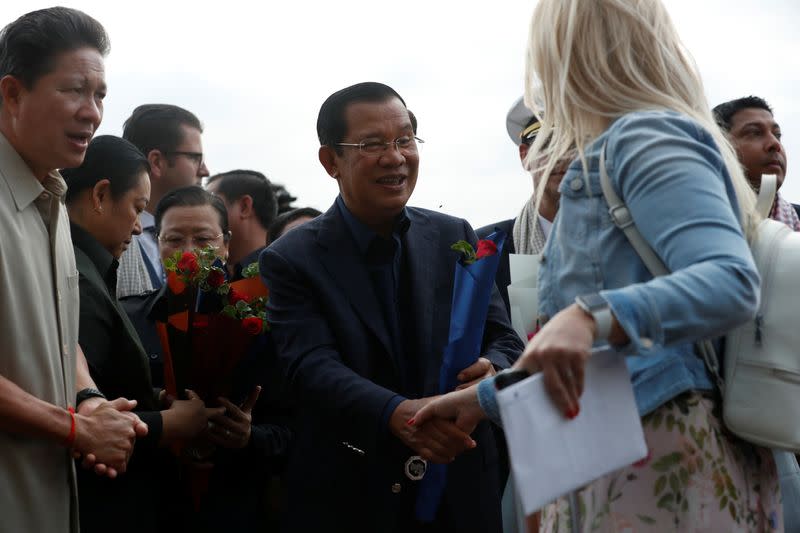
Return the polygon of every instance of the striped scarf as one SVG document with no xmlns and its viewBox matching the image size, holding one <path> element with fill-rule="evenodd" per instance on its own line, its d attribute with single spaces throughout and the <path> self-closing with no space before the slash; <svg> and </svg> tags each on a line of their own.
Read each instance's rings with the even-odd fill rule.
<svg viewBox="0 0 800 533">
<path fill-rule="evenodd" d="M 535 195 L 532 195 L 530 199 L 526 202 L 519 215 L 516 219 L 512 230 L 514 245 L 516 253 L 530 255 L 541 253 L 546 243 L 546 238 L 540 224 L 538 214 L 535 208 Z"/>
</svg>

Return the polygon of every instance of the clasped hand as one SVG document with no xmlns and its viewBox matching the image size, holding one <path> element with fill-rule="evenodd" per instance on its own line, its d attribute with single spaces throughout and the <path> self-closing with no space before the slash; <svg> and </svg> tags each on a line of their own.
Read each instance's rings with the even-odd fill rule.
<svg viewBox="0 0 800 533">
<path fill-rule="evenodd" d="M 114 478 L 120 473 L 124 473 L 134 448 L 135 439 L 146 436 L 148 428 L 133 411 L 137 401 L 118 398 L 110 402 L 103 399 L 92 399 L 82 402 L 75 416 L 76 431 L 74 444 L 72 448 L 73 457 L 77 459 L 82 458 L 82 467 L 91 468 L 98 474 Z"/>
</svg>

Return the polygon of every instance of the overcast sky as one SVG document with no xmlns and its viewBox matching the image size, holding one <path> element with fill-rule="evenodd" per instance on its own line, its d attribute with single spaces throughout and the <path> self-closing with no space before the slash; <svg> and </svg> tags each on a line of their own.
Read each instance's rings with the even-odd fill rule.
<svg viewBox="0 0 800 533">
<path fill-rule="evenodd" d="M 531 191 L 530 179 L 520 166 L 516 149 L 505 133 L 505 113 L 524 88 L 524 54 L 533 1 L 509 0 L 482 2 L 448 0 L 359 1 L 351 0 L 321 1 L 202 2 L 164 1 L 112 2 L 64 0 L 63 4 L 88 12 L 106 27 L 113 47 L 105 65 L 109 89 L 100 133 L 119 135 L 124 121 L 138 104 L 156 102 L 177 104 L 193 111 L 205 123 L 204 150 L 211 173 L 240 168 L 254 169 L 287 186 L 298 199 L 297 205 L 327 209 L 337 194 L 336 182 L 327 176 L 317 159 L 316 118 L 321 104 L 330 93 L 351 84 L 368 80 L 384 82 L 398 90 L 419 119 L 419 134 L 424 140 L 418 184 L 411 204 L 465 217 L 476 227 L 515 216 Z M 800 152 L 800 71 L 800 3 L 795 0 L 665 0 L 676 26 L 700 67 L 710 105 L 752 93 L 768 99 L 783 130 L 790 165 L 782 192 L 789 199 L 800 203 L 800 170 L 795 178 L 793 155 Z M 34 1 L 0 3 L 0 19 L 3 25 L 29 11 L 50 5 Z"/>
</svg>

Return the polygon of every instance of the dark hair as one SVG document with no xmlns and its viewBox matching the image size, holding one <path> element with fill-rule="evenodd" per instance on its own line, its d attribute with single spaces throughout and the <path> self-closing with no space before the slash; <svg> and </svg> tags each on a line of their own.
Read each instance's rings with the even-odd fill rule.
<svg viewBox="0 0 800 533">
<path fill-rule="evenodd" d="M 770 114 L 774 114 L 771 108 L 764 99 L 756 96 L 748 96 L 720 104 L 713 108 L 712 112 L 715 120 L 720 127 L 725 131 L 730 131 L 732 125 L 731 122 L 734 115 L 743 109 L 752 108 L 767 110 Z"/>
<path fill-rule="evenodd" d="M 229 202 L 233 202 L 248 194 L 252 199 L 254 209 L 261 225 L 266 230 L 272 222 L 278 213 L 278 203 L 270 181 L 260 172 L 249 170 L 235 170 L 215 175 L 208 179 L 207 185 L 218 181 L 216 193 L 223 195 Z"/>
<path fill-rule="evenodd" d="M 405 102 L 395 90 L 385 84 L 374 82 L 363 82 L 340 90 L 332 94 L 325 100 L 320 109 L 317 122 L 317 132 L 320 144 L 332 147 L 339 154 L 343 153 L 341 148 L 335 144 L 341 142 L 347 133 L 348 126 L 345 119 L 345 111 L 350 104 L 364 102 L 380 103 L 395 98 L 399 99 L 405 107 Z"/>
<path fill-rule="evenodd" d="M 163 197 L 159 202 L 156 208 L 155 217 L 155 225 L 156 233 L 160 234 L 162 220 L 165 214 L 170 208 L 177 207 L 196 207 L 210 205 L 216 210 L 219 216 L 220 226 L 225 237 L 226 242 L 230 238 L 228 217 L 226 208 L 222 200 L 199 186 L 193 185 L 172 190 Z"/>
<path fill-rule="evenodd" d="M 278 210 L 277 211 L 279 215 L 295 209 L 291 204 L 298 199 L 290 193 L 283 184 L 272 183 L 271 187 L 277 201 Z"/>
<path fill-rule="evenodd" d="M 5 27 L 0 33 L 0 78 L 10 74 L 20 80 L 26 88 L 30 89 L 38 79 L 48 73 L 54 68 L 57 55 L 84 47 L 95 48 L 103 57 L 109 53 L 110 41 L 103 27 L 97 20 L 78 10 L 64 7 L 53 7 L 27 13 Z"/>
<path fill-rule="evenodd" d="M 108 135 L 104 135 L 94 138 L 89 144 L 83 162 L 78 168 L 64 169 L 60 172 L 68 185 L 66 196 L 66 203 L 72 203 L 82 191 L 93 188 L 98 182 L 104 179 L 108 179 L 110 183 L 110 192 L 113 199 L 118 200 L 128 191 L 137 185 L 139 176 L 143 170 L 149 172 L 149 165 L 147 160 L 141 152 L 131 143 L 119 137 Z"/>
<path fill-rule="evenodd" d="M 272 224 L 268 227 L 268 241 L 266 244 L 268 245 L 275 241 L 284 234 L 286 226 L 295 221 L 304 217 L 315 218 L 322 214 L 319 210 L 309 207 L 302 208 L 299 208 L 288 211 L 276 217 Z"/>
<path fill-rule="evenodd" d="M 412 128 L 413 133 L 416 135 L 417 131 L 417 125 L 418 127 L 417 119 L 415 115 L 411 110 L 407 109 L 408 114 L 411 122 Z"/>
<path fill-rule="evenodd" d="M 133 143 L 147 156 L 151 150 L 157 149 L 163 152 L 170 152 L 176 150 L 185 137 L 181 126 L 197 129 L 202 133 L 203 129 L 200 121 L 193 113 L 178 106 L 166 104 L 145 104 L 137 107 L 123 125 L 123 138 Z"/>
</svg>

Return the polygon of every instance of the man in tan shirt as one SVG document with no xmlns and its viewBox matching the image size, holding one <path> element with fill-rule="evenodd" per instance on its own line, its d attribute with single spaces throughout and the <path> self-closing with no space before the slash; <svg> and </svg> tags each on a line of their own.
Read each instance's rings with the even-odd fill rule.
<svg viewBox="0 0 800 533">
<path fill-rule="evenodd" d="M 130 411 L 136 404 L 122 398 L 109 402 L 99 395 L 81 403 L 79 413 L 70 412 L 76 401 L 76 390 L 95 387 L 77 342 L 79 309 L 78 277 L 63 198 L 67 186 L 56 169 L 78 166 L 82 161 L 89 141 L 101 121 L 105 88 L 103 56 L 108 50 L 108 38 L 99 22 L 74 9 L 54 8 L 29 13 L 6 27 L 0 35 L 0 300 L 0 452 L 0 528 L 6 531 L 54 532 L 77 531 L 78 524 L 73 456 L 82 457 L 85 466 L 94 468 L 98 474 L 113 477 L 124 470 L 136 436 L 145 434 L 148 428 Z"/>
</svg>

